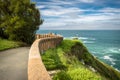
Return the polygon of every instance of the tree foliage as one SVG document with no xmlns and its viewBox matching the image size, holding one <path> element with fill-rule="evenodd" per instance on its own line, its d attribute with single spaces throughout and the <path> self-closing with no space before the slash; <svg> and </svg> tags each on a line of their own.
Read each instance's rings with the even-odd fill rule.
<svg viewBox="0 0 120 80">
<path fill-rule="evenodd" d="M 25 42 L 29 44 L 32 43 L 33 39 L 34 41 L 35 36 L 35 32 L 39 27 L 39 25 L 43 23 L 43 20 L 41 20 L 39 10 L 35 8 L 35 4 L 34 3 L 30 3 L 30 0 L 0 0 L 0 36 L 2 37 L 6 37 L 12 40 L 15 40 Z"/>
</svg>

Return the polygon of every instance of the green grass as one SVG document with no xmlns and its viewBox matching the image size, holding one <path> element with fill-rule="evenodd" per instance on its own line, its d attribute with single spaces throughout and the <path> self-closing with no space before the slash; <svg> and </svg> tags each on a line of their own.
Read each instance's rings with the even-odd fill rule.
<svg viewBox="0 0 120 80">
<path fill-rule="evenodd" d="M 50 49 L 45 52 L 46 53 L 42 54 L 42 58 L 43 62 L 45 65 L 48 71 L 49 70 L 53 70 L 58 69 L 62 71 L 58 72 L 55 76 L 54 74 L 53 80 L 120 80 L 120 73 L 113 68 L 106 64 L 102 62 L 101 62 L 98 60 L 93 56 L 92 56 L 82 42 L 77 40 L 63 40 L 61 44 L 54 49 Z M 96 70 L 96 72 L 94 72 L 89 68 L 90 66 Z M 84 61 L 84 65 L 83 63 Z"/>
<path fill-rule="evenodd" d="M 20 42 L 12 41 L 5 39 L 0 38 L 0 51 L 8 49 L 13 48 L 19 47 L 25 45 L 24 43 Z"/>
<path fill-rule="evenodd" d="M 61 61 L 58 55 L 57 53 L 56 55 L 57 51 L 56 49 L 50 49 L 48 50 L 42 55 L 42 59 L 44 63 L 46 68 L 48 69 L 46 70 L 52 70 L 65 68 L 65 67 Z"/>
<path fill-rule="evenodd" d="M 103 78 L 98 74 L 93 73 L 93 72 L 83 65 L 76 56 L 71 55 L 70 50 L 71 52 L 72 45 L 73 47 L 76 43 L 80 42 L 76 40 L 64 40 L 58 47 L 54 49 L 50 49 L 48 50 L 43 54 L 42 55 L 42 59 L 47 69 L 48 70 L 52 70 L 59 69 L 62 71 L 58 73 L 53 77 L 53 80 L 103 80 Z"/>
<path fill-rule="evenodd" d="M 72 69 L 68 70 L 68 72 L 67 72 L 70 76 L 72 80 L 102 80 L 102 78 L 94 73 L 90 71 L 86 68 L 70 68 Z"/>
<path fill-rule="evenodd" d="M 66 40 L 68 39 L 64 40 L 63 39 L 62 43 L 57 47 L 62 48 L 63 51 L 67 53 L 68 52 L 70 52 L 72 46 L 75 45 L 76 42 L 81 42 L 77 40 Z"/>
</svg>

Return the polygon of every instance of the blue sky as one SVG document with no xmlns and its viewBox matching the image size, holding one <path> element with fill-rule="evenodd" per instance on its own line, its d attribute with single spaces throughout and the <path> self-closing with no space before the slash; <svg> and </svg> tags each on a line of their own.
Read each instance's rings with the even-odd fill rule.
<svg viewBox="0 0 120 80">
<path fill-rule="evenodd" d="M 42 19 L 44 19 L 44 21 L 43 25 L 40 26 L 40 29 L 49 30 L 69 30 L 103 30 L 120 30 L 120 0 L 33 0 L 30 2 L 36 2 L 36 8 L 38 8 L 39 9 L 41 13 Z"/>
</svg>

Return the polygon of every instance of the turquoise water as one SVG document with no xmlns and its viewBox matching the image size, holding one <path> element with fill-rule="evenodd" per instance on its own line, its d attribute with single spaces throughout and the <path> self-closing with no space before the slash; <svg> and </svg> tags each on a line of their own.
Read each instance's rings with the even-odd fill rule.
<svg viewBox="0 0 120 80">
<path fill-rule="evenodd" d="M 118 70 L 120 70 L 120 30 L 40 30 L 36 32 L 41 34 L 51 32 L 58 34 L 60 34 L 64 36 L 64 38 L 67 38 L 72 39 L 72 38 L 77 36 L 87 47 L 89 51 L 90 52 L 99 59 L 104 62 L 117 69 Z"/>
</svg>

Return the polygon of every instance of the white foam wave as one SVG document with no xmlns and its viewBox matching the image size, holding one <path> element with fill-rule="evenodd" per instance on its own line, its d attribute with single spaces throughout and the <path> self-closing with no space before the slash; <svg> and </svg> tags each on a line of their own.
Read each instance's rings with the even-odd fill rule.
<svg viewBox="0 0 120 80">
<path fill-rule="evenodd" d="M 83 41 L 83 43 L 94 43 L 94 41 Z"/>
<path fill-rule="evenodd" d="M 79 37 L 79 39 L 86 40 L 97 40 L 95 38 L 85 37 Z"/>
<path fill-rule="evenodd" d="M 119 53 L 119 51 L 115 49 L 110 49 L 109 51 L 113 52 L 114 53 Z"/>
<path fill-rule="evenodd" d="M 111 61 L 117 61 L 112 58 L 110 57 L 113 55 L 106 55 L 102 58 L 107 59 Z"/>
<path fill-rule="evenodd" d="M 108 60 L 111 62 L 112 66 L 116 64 L 114 61 L 117 61 L 109 56 L 112 56 L 110 55 L 105 55 L 103 58 L 103 59 Z"/>
<path fill-rule="evenodd" d="M 83 40 L 89 39 L 86 37 L 66 37 L 64 38 L 71 39 L 77 38 Z"/>
<path fill-rule="evenodd" d="M 113 65 L 117 64 L 116 63 L 112 61 L 111 64 Z"/>
<path fill-rule="evenodd" d="M 70 39 L 70 37 L 64 37 L 64 39 Z"/>
<path fill-rule="evenodd" d="M 109 48 L 104 52 L 107 53 L 120 53 L 120 49 L 118 48 L 112 47 L 114 48 Z"/>
<path fill-rule="evenodd" d="M 111 59 L 109 55 L 107 56 L 102 57 L 105 59 Z"/>
<path fill-rule="evenodd" d="M 119 71 L 116 67 L 115 70 L 118 70 L 116 71 L 120 72 L 120 69 Z"/>
<path fill-rule="evenodd" d="M 64 39 L 70 39 L 77 38 L 81 40 L 97 40 L 95 38 L 91 38 L 85 37 L 64 37 Z"/>
<path fill-rule="evenodd" d="M 85 40 L 89 38 L 86 37 L 77 37 L 80 39 Z"/>
</svg>

